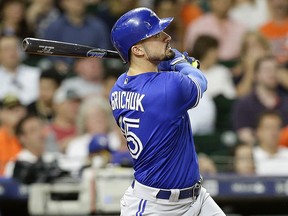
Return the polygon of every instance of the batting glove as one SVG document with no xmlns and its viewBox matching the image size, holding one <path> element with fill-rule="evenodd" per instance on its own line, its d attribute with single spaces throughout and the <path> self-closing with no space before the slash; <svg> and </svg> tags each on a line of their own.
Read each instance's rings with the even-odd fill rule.
<svg viewBox="0 0 288 216">
<path fill-rule="evenodd" d="M 176 65 L 182 63 L 186 63 L 187 65 L 187 61 L 184 56 L 184 55 L 177 50 L 175 49 L 171 49 L 174 51 L 175 55 L 173 59 L 165 61 L 160 62 L 160 64 L 158 66 L 158 70 L 161 71 L 176 71 Z"/>
<path fill-rule="evenodd" d="M 166 61 L 162 61 L 158 66 L 158 70 L 161 71 L 178 71 L 177 66 L 184 66 L 184 64 L 198 68 L 200 67 L 200 62 L 194 58 L 193 57 L 189 57 L 187 52 L 181 53 L 176 49 L 173 49 L 175 56 L 173 59 Z"/>
<path fill-rule="evenodd" d="M 200 69 L 200 61 L 196 59 L 193 57 L 188 56 L 188 54 L 189 53 L 185 52 L 182 54 L 186 57 L 185 58 L 190 65 L 195 68 Z"/>
</svg>

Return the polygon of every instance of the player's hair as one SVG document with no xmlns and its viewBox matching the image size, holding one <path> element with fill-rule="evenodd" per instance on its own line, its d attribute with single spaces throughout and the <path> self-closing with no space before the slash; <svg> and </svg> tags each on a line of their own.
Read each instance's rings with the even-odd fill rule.
<svg viewBox="0 0 288 216">
<path fill-rule="evenodd" d="M 214 37 L 207 35 L 200 35 L 195 41 L 194 45 L 189 52 L 189 55 L 195 57 L 195 58 L 200 60 L 204 58 L 207 53 L 210 49 L 218 48 L 219 46 L 219 41 Z"/>
</svg>

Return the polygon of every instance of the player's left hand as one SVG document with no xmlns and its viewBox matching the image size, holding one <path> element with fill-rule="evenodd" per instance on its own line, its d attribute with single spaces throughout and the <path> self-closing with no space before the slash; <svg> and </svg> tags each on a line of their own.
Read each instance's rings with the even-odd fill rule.
<svg viewBox="0 0 288 216">
<path fill-rule="evenodd" d="M 190 57 L 187 52 L 183 52 L 183 54 L 185 57 L 185 58 L 190 65 L 195 68 L 200 69 L 200 61 L 194 58 L 195 57 Z"/>
</svg>

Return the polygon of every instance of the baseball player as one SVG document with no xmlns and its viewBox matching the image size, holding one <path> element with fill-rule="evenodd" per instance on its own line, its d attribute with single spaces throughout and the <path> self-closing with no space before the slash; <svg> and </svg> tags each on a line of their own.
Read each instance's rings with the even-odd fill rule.
<svg viewBox="0 0 288 216">
<path fill-rule="evenodd" d="M 207 88 L 207 82 L 201 71 L 190 64 L 197 64 L 196 60 L 170 47 L 171 37 L 163 31 L 171 22 L 173 18 L 160 19 L 151 9 L 141 7 L 129 11 L 118 19 L 111 31 L 111 40 L 123 60 L 129 64 L 128 70 L 119 77 L 112 89 L 110 95 L 110 101 L 114 117 L 126 138 L 128 148 L 134 161 L 135 179 L 121 200 L 121 216 L 158 216 L 162 215 L 177 216 L 183 215 L 188 216 L 196 215 L 207 216 L 211 215 L 216 216 L 225 214 L 201 185 L 202 181 L 200 174 L 187 110 L 196 106 Z"/>
</svg>

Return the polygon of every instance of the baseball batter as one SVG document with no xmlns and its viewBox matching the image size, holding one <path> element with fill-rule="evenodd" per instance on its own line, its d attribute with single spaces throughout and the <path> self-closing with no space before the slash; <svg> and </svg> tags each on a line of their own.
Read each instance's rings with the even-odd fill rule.
<svg viewBox="0 0 288 216">
<path fill-rule="evenodd" d="M 154 12 L 147 8 L 137 8 L 128 12 L 118 19 L 111 31 L 111 38 L 114 46 L 124 61 L 129 63 L 129 69 L 119 77 L 110 94 L 110 102 L 116 122 L 121 129 L 127 140 L 127 146 L 134 160 L 135 180 L 125 193 L 121 201 L 121 216 L 160 216 L 165 215 L 178 216 L 182 215 L 189 216 L 197 215 L 206 216 L 212 216 L 225 215 L 211 197 L 201 185 L 202 181 L 200 174 L 187 110 L 196 107 L 207 87 L 207 82 L 201 71 L 190 65 L 198 62 L 196 60 L 170 47 L 171 37 L 163 31 L 171 22 L 173 18 L 160 19 Z"/>
</svg>

